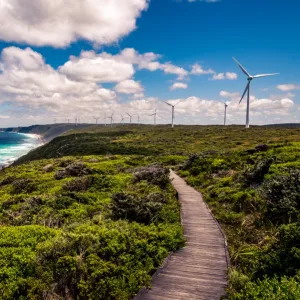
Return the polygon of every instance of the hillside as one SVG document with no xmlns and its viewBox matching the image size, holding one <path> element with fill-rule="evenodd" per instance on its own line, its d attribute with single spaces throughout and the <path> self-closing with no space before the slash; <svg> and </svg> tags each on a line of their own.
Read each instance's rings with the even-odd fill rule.
<svg viewBox="0 0 300 300">
<path fill-rule="evenodd" d="M 78 155 L 95 155 L 118 154 L 136 154 L 149 156 L 170 155 L 177 155 L 186 156 L 192 153 L 207 150 L 211 150 L 222 151 L 246 149 L 260 143 L 274 143 L 285 140 L 290 141 L 299 141 L 300 128 L 255 127 L 253 127 L 249 130 L 245 130 L 243 126 L 229 126 L 225 128 L 222 126 L 176 126 L 174 130 L 170 130 L 170 126 L 141 126 L 133 125 L 131 126 L 116 126 L 112 127 L 92 126 L 85 129 L 78 129 L 67 132 L 42 147 L 32 151 L 27 155 L 18 160 L 17 164 L 39 159 Z"/>
<path fill-rule="evenodd" d="M 180 248 L 182 244 L 181 228 L 179 224 L 178 205 L 174 200 L 174 192 L 164 176 L 163 166 L 172 166 L 191 185 L 203 193 L 205 199 L 227 235 L 232 266 L 228 294 L 228 299 L 300 299 L 300 293 L 300 133 L 300 128 L 280 127 L 253 127 L 247 130 L 240 126 L 178 126 L 173 130 L 168 126 L 132 126 L 102 128 L 95 126 L 66 133 L 18 160 L 17 165 L 7 169 L 1 175 L 1 211 L 0 218 L 4 237 L 0 249 L 6 253 L 3 257 L 17 257 L 10 245 L 17 242 L 19 251 L 28 253 L 28 259 L 25 263 L 31 270 L 20 274 L 19 260 L 4 260 L 2 264 L 27 287 L 25 291 L 13 285 L 7 292 L 15 291 L 37 295 L 55 283 L 58 288 L 52 293 L 65 298 L 64 290 L 70 291 L 70 299 L 76 299 L 76 295 L 90 295 L 90 299 L 130 299 L 152 274 L 169 251 Z M 141 174 L 140 181 L 135 178 L 139 167 L 147 167 Z M 30 247 L 20 241 L 25 232 Z M 92 288 L 96 283 L 100 284 L 94 292 Z M 31 240 L 38 233 L 40 240 Z M 101 236 L 91 237 L 100 230 Z M 151 212 L 151 219 L 144 211 Z M 146 255 L 140 255 L 147 247 Z M 43 276 L 43 284 L 37 278 Z M 132 243 L 132 248 L 123 244 Z M 99 251 L 104 247 L 108 252 Z M 81 296 L 77 299 L 87 299 Z"/>
</svg>

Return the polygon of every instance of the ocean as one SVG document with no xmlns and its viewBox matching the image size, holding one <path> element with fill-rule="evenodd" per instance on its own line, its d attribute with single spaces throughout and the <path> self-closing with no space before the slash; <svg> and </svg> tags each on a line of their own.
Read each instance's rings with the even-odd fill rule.
<svg viewBox="0 0 300 300">
<path fill-rule="evenodd" d="M 8 132 L 0 132 L 0 167 L 11 163 L 18 158 L 26 154 L 31 150 L 41 145 L 42 143 L 40 139 L 37 135 L 31 134 L 12 133 Z"/>
</svg>

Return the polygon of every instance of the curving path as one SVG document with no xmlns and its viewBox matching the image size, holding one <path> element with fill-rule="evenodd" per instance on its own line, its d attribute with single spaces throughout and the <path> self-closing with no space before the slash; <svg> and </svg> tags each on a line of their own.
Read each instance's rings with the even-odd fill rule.
<svg viewBox="0 0 300 300">
<path fill-rule="evenodd" d="M 204 202 L 200 193 L 191 187 L 187 185 L 185 181 L 171 171 L 172 184 L 177 191 L 181 205 L 181 221 L 184 228 L 184 233 L 186 240 L 186 246 L 181 250 L 170 255 L 167 259 L 164 264 L 153 276 L 151 289 L 142 289 L 133 300 L 181 300 L 186 299 L 191 300 L 200 299 L 211 300 L 218 299 L 225 294 L 228 279 L 227 274 L 229 266 L 229 260 L 226 239 L 218 223 Z"/>
</svg>

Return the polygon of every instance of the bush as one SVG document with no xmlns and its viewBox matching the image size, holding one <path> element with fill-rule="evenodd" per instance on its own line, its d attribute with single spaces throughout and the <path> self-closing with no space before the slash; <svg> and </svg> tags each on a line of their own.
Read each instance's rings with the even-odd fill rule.
<svg viewBox="0 0 300 300">
<path fill-rule="evenodd" d="M 35 191 L 37 187 L 33 181 L 29 179 L 17 179 L 19 180 L 15 180 L 12 184 L 12 193 L 14 194 L 27 193 L 31 193 Z"/>
<path fill-rule="evenodd" d="M 278 175 L 264 183 L 261 190 L 262 196 L 266 200 L 267 204 L 267 212 L 266 214 L 267 218 L 280 223 L 287 223 L 296 220 L 299 213 L 300 205 L 300 170 L 294 169 L 290 169 L 288 175 Z"/>
<path fill-rule="evenodd" d="M 5 178 L 0 182 L 0 187 L 3 186 L 13 183 L 16 179 L 14 176 L 9 176 Z"/>
<path fill-rule="evenodd" d="M 256 283 L 250 282 L 246 284 L 241 292 L 234 295 L 229 299 L 240 300 L 267 300 L 265 299 L 272 300 L 296 300 L 300 299 L 300 280 L 299 276 L 293 277 L 295 278 L 284 277 L 280 279 L 276 278 L 271 279 L 267 278 L 261 281 L 260 280 Z"/>
<path fill-rule="evenodd" d="M 255 149 L 257 152 L 263 152 L 268 151 L 269 147 L 268 145 L 264 144 L 260 144 L 256 146 Z"/>
<path fill-rule="evenodd" d="M 163 206 L 167 201 L 164 195 L 160 193 L 153 193 L 148 195 L 144 198 L 140 198 L 137 194 L 117 193 L 112 196 L 112 207 L 113 217 L 116 219 L 125 219 L 141 223 L 148 224 L 154 221 L 157 215 L 161 210 Z"/>
<path fill-rule="evenodd" d="M 257 162 L 252 170 L 248 170 L 244 172 L 243 176 L 245 181 L 247 185 L 256 184 L 260 184 L 263 180 L 265 175 L 268 174 L 270 168 L 273 161 L 273 159 L 271 159 L 267 158 L 269 159 L 264 159 L 257 161 Z"/>
<path fill-rule="evenodd" d="M 86 165 L 80 162 L 74 162 L 66 167 L 65 170 L 68 176 L 78 177 L 81 176 L 87 175 L 91 172 L 90 171 L 86 166 Z"/>
<path fill-rule="evenodd" d="M 63 186 L 63 190 L 71 192 L 76 192 L 85 191 L 89 189 L 92 183 L 92 178 L 88 177 L 83 177 L 81 178 L 77 178 L 72 180 L 68 182 Z"/>
<path fill-rule="evenodd" d="M 57 170 L 54 176 L 54 177 L 56 180 L 60 180 L 66 178 L 67 176 L 67 174 L 65 170 Z"/>
<path fill-rule="evenodd" d="M 190 155 L 189 156 L 189 157 L 183 165 L 182 168 L 182 170 L 187 170 L 191 168 L 194 162 L 195 161 L 200 157 L 196 154 L 192 154 Z"/>
<path fill-rule="evenodd" d="M 148 166 L 137 169 L 134 174 L 134 182 L 136 183 L 141 181 L 144 180 L 152 184 L 159 186 L 160 188 L 164 188 L 168 185 L 170 181 L 169 176 L 170 171 L 162 166 L 158 164 L 153 164 Z"/>
</svg>

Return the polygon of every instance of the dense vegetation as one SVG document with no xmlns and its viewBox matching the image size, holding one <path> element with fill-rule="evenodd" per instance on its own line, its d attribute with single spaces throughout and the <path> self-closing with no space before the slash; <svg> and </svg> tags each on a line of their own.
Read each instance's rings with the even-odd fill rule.
<svg viewBox="0 0 300 300">
<path fill-rule="evenodd" d="M 168 179 L 168 170 L 157 164 L 153 164 L 145 158 L 136 156 L 116 156 L 98 157 L 86 156 L 49 160 L 42 160 L 8 169 L 0 173 L 0 299 L 131 299 L 141 287 L 149 284 L 150 276 L 159 266 L 170 251 L 174 251 L 183 246 L 183 238 L 179 215 L 179 207 L 176 195 Z"/>
<path fill-rule="evenodd" d="M 201 190 L 215 215 L 222 225 L 228 237 L 231 261 L 229 299 L 300 299 L 300 157 L 300 142 L 291 143 L 286 141 L 282 143 L 258 145 L 256 148 L 239 151 L 207 151 L 191 156 L 181 168 L 181 175 L 186 176 L 188 183 Z"/>
<path fill-rule="evenodd" d="M 128 299 L 149 280 L 149 276 L 159 265 L 168 252 L 179 248 L 183 244 L 178 207 L 174 193 L 167 179 L 168 172 L 162 166 L 173 166 L 193 186 L 200 190 L 227 234 L 231 260 L 229 299 L 300 299 L 300 129 L 296 127 L 254 127 L 248 130 L 238 126 L 179 126 L 172 130 L 165 126 L 127 126 L 107 128 L 96 127 L 69 132 L 22 158 L 2 175 L 0 193 L 1 205 L 0 220 L 2 224 L 1 242 L 2 256 L 1 266 L 5 266 L 0 282 L 7 282 L 0 289 L 5 297 L 20 299 L 26 295 L 36 300 L 42 295 L 66 298 L 93 299 Z"/>
</svg>

